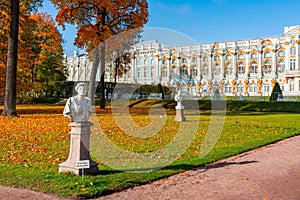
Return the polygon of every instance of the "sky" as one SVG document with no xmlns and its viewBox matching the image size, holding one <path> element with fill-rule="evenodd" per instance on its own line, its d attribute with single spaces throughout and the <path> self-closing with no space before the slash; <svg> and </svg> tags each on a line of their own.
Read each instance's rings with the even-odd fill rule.
<svg viewBox="0 0 300 200">
<path fill-rule="evenodd" d="M 202 44 L 216 42 L 228 41 L 259 38 L 259 37 L 278 36 L 283 35 L 283 30 L 285 26 L 300 25 L 300 16 L 299 12 L 300 4 L 300 0 L 148 0 L 149 8 L 148 7 L 149 14 L 148 21 L 145 25 L 146 34 L 143 40 L 158 40 L 164 43 L 168 43 L 167 38 L 172 38 L 172 43 L 168 44 L 176 46 L 187 44 L 193 44 L 197 43 Z M 77 29 L 73 26 L 67 26 L 65 31 L 60 29 L 65 41 L 63 46 L 66 51 L 75 50 L 76 48 L 73 44 Z M 48 13 L 55 18 L 57 12 L 48 0 L 44 0 L 44 6 L 39 10 Z"/>
</svg>

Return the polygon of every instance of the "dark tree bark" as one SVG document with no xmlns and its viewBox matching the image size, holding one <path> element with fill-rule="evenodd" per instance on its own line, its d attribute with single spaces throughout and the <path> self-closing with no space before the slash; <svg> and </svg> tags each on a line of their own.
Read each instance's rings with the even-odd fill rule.
<svg viewBox="0 0 300 200">
<path fill-rule="evenodd" d="M 18 48 L 18 39 L 19 17 L 19 12 L 20 0 L 11 0 L 10 11 L 10 31 L 8 45 L 7 67 L 6 72 L 6 80 L 5 95 L 4 110 L 2 114 L 4 116 L 17 116 L 16 107 L 16 86 L 17 70 Z"/>
</svg>

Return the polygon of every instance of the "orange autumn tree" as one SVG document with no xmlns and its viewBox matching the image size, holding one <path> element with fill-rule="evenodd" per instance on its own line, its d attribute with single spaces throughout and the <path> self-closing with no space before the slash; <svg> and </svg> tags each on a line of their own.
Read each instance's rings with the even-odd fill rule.
<svg viewBox="0 0 300 200">
<path fill-rule="evenodd" d="M 101 71 L 100 86 L 101 93 L 100 100 L 100 108 L 105 108 L 104 81 L 105 59 L 105 42 L 108 38 L 128 30 L 142 28 L 148 19 L 148 4 L 146 0 L 90 0 L 51 0 L 55 7 L 59 9 L 56 20 L 64 29 L 66 23 L 74 24 L 77 25 L 77 35 L 74 44 L 79 47 L 86 47 L 89 54 L 93 50 L 97 50 L 93 52 L 94 59 L 89 86 L 89 96 L 93 101 L 95 88 L 95 81 L 99 60 L 98 47 L 100 44 L 101 58 L 101 64 L 100 73 Z"/>
<path fill-rule="evenodd" d="M 5 81 L 5 91 L 3 116 L 17 116 L 16 108 L 17 82 L 18 51 L 19 41 L 19 27 L 29 14 L 38 6 L 39 6 L 42 0 L 1 0 L 0 3 L 0 23 L 1 29 L 0 36 L 2 40 L 1 43 L 1 54 L 7 54 L 7 56 L 1 56 L 2 63 L 0 73 L 4 71 L 5 80 L 3 77 L 0 81 Z M 7 48 L 4 47 L 7 45 Z"/>
<path fill-rule="evenodd" d="M 22 98 L 26 95 L 31 95 L 35 96 L 42 91 L 46 84 L 44 79 L 41 77 L 48 77 L 51 81 L 65 80 L 65 77 L 62 64 L 63 52 L 61 44 L 63 39 L 55 26 L 54 20 L 45 14 L 31 12 L 34 8 L 34 4 L 29 4 L 28 6 L 29 1 L 21 1 L 20 4 L 18 44 L 18 52 L 17 57 L 18 63 L 16 73 L 16 98 Z M 9 22 L 10 18 L 9 11 L 9 3 L 0 0 L 0 27 L 1 25 L 0 34 L 0 48 L 1 46 L 0 55 L 0 98 L 4 97 L 4 90 L 6 83 L 5 74 L 7 70 L 6 69 L 8 47 L 9 27 Z"/>
<path fill-rule="evenodd" d="M 41 85 L 39 88 L 49 92 L 53 91 L 55 86 L 55 82 L 60 81 L 66 81 L 66 76 L 65 67 L 63 64 L 63 51 L 62 44 L 63 40 L 61 35 L 55 25 L 54 19 L 49 15 L 45 13 L 38 13 L 30 16 L 30 19 L 34 20 L 35 24 L 35 28 L 32 32 L 32 36 L 35 44 L 31 46 L 32 50 L 36 56 L 31 59 L 31 66 L 30 70 L 31 82 L 35 85 Z M 34 93 L 39 92 L 38 90 Z"/>
</svg>

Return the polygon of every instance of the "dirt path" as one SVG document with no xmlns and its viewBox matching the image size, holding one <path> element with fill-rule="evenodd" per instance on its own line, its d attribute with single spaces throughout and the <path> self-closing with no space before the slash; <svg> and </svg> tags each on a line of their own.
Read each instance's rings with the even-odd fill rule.
<svg viewBox="0 0 300 200">
<path fill-rule="evenodd" d="M 151 184 L 133 188 L 122 192 L 99 198 L 97 200 L 138 200 L 142 199 L 153 200 L 181 199 L 196 200 L 215 200 L 249 199 L 268 200 L 300 200 L 300 135 L 277 143 L 220 161 L 207 167 L 188 171 L 168 178 L 151 183 Z M 21 199 L 25 200 L 46 199 L 55 199 L 55 197 L 28 190 L 5 188 L 0 188 L 0 199 Z"/>
</svg>

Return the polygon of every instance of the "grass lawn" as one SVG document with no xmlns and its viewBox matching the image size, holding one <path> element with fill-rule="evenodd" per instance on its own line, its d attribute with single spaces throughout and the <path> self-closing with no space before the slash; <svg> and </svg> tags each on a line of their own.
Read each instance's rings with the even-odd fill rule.
<svg viewBox="0 0 300 200">
<path fill-rule="evenodd" d="M 110 108 L 103 110 L 97 110 L 97 123 L 96 128 L 99 124 L 106 139 L 92 136 L 91 146 L 94 150 L 99 143 L 103 151 L 100 155 L 92 151 L 93 159 L 99 163 L 99 174 L 94 176 L 86 175 L 83 181 L 80 176 L 66 173 L 58 174 L 58 164 L 66 160 L 69 152 L 69 136 L 68 119 L 62 116 L 63 106 L 37 105 L 19 105 L 17 109 L 20 116 L 16 118 L 10 118 L 0 117 L 0 186 L 26 187 L 49 193 L 55 193 L 65 197 L 72 196 L 95 197 L 143 184 L 212 162 L 299 134 L 300 126 L 300 115 L 296 113 L 248 111 L 227 111 L 221 135 L 213 149 L 208 155 L 201 159 L 199 157 L 201 146 L 205 145 L 205 137 L 211 121 L 211 110 L 201 110 L 199 115 L 193 111 L 185 110 L 188 122 L 174 122 L 175 109 L 166 109 L 166 113 L 155 113 L 151 114 L 161 119 L 154 123 L 164 120 L 163 125 L 156 134 L 144 138 L 126 134 L 128 130 L 121 130 L 115 120 L 126 121 L 128 116 L 133 122 L 141 127 L 147 127 L 151 122 L 148 108 L 144 106 L 133 106 L 128 109 L 130 114 L 120 111 L 113 114 Z M 165 147 L 175 139 L 180 129 L 189 132 L 189 127 L 197 121 L 196 131 L 187 149 L 173 162 L 167 166 L 159 169 L 141 173 L 136 169 L 131 173 L 121 171 L 122 167 L 128 170 L 128 165 L 121 166 L 124 162 L 117 153 L 110 150 L 110 146 L 103 150 L 105 139 L 109 140 L 125 152 L 133 152 L 140 155 L 148 155 L 147 153 L 155 152 Z M 168 154 L 150 157 L 151 163 L 159 163 L 161 159 L 168 160 Z M 135 158 L 127 159 L 135 167 L 144 167 L 135 163 Z M 107 167 L 114 164 L 121 164 L 116 168 Z M 147 130 L 141 129 L 143 133 L 148 134 Z M 180 127 L 185 123 L 185 127 Z M 156 123 L 153 128 L 157 128 Z"/>
</svg>

